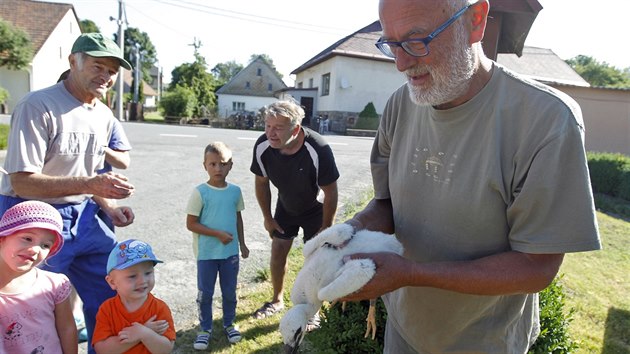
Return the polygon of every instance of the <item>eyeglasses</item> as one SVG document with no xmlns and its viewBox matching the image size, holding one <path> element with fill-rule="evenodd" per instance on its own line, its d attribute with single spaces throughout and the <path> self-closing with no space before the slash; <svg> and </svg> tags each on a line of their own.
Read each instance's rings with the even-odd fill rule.
<svg viewBox="0 0 630 354">
<path fill-rule="evenodd" d="M 374 45 L 385 55 L 392 58 L 396 58 L 395 48 L 400 47 L 408 54 L 415 57 L 422 57 L 429 54 L 429 43 L 467 11 L 469 7 L 470 7 L 476 3 L 472 3 L 457 11 L 455 14 L 426 37 L 422 38 L 414 38 L 401 41 L 383 41 L 381 37 Z"/>
</svg>

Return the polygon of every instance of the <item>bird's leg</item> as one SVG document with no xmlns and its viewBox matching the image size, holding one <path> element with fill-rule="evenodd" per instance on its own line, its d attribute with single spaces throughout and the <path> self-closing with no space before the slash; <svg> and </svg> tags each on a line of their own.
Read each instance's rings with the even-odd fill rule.
<svg viewBox="0 0 630 354">
<path fill-rule="evenodd" d="M 376 299 L 370 299 L 370 303 L 369 308 L 368 315 L 366 319 L 367 325 L 366 331 L 364 337 L 367 338 L 371 330 L 372 336 L 372 340 L 374 340 L 376 335 L 376 320 L 375 315 Z"/>
<path fill-rule="evenodd" d="M 342 312 L 345 312 L 346 304 L 346 303 L 344 300 L 341 305 L 342 307 Z M 334 300 L 331 304 L 331 306 L 335 306 L 337 303 L 336 299 L 335 302 Z"/>
</svg>

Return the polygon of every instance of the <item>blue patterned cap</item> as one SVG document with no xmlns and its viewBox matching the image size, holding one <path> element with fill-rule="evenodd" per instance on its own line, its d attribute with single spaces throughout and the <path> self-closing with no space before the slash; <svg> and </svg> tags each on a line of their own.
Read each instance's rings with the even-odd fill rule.
<svg viewBox="0 0 630 354">
<path fill-rule="evenodd" d="M 156 263 L 163 263 L 162 261 L 157 259 L 153 252 L 151 247 L 145 242 L 133 239 L 131 239 L 118 243 L 110 253 L 107 264 L 107 275 L 114 269 L 119 270 L 125 269 L 139 263 L 149 261 Z"/>
</svg>

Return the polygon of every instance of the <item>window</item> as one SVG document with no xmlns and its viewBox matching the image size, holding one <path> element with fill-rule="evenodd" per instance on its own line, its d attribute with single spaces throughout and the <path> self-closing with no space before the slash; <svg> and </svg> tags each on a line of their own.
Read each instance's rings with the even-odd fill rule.
<svg viewBox="0 0 630 354">
<path fill-rule="evenodd" d="M 299 82 L 297 85 L 297 88 L 303 88 L 303 82 Z"/>
<path fill-rule="evenodd" d="M 262 76 L 262 72 L 261 68 L 257 68 L 257 76 Z"/>
<path fill-rule="evenodd" d="M 329 73 L 322 75 L 322 81 L 321 96 L 325 96 L 329 95 L 330 91 L 330 73 Z"/>
<path fill-rule="evenodd" d="M 314 86 L 314 82 L 313 78 L 310 78 L 309 81 L 309 88 L 313 88 Z"/>
<path fill-rule="evenodd" d="M 232 110 L 235 111 L 244 111 L 245 109 L 245 102 L 232 102 L 233 106 Z"/>
<path fill-rule="evenodd" d="M 269 83 L 268 86 L 268 91 L 273 91 L 273 87 L 271 83 Z"/>
<path fill-rule="evenodd" d="M 247 81 L 245 87 L 246 89 L 250 89 L 251 87 L 250 83 L 251 82 Z"/>
</svg>

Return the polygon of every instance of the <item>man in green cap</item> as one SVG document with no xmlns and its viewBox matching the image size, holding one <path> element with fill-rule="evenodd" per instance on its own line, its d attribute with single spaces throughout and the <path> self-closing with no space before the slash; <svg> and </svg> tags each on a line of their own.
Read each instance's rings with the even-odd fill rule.
<svg viewBox="0 0 630 354">
<path fill-rule="evenodd" d="M 63 234 L 65 242 L 57 257 L 47 262 L 45 269 L 67 275 L 83 301 L 87 330 L 90 344 L 96 314 L 101 303 L 115 294 L 105 280 L 105 271 L 109 253 L 116 243 L 115 235 L 103 222 L 97 214 L 99 207 L 111 218 L 115 226 L 126 226 L 133 222 L 134 215 L 130 207 L 116 206 L 116 200 L 126 198 L 133 194 L 134 188 L 125 176 L 112 172 L 101 174 L 95 172 L 103 167 L 106 147 L 116 119 L 109 108 L 100 101 L 116 80 L 120 66 L 131 70 L 131 65 L 124 59 L 122 51 L 113 41 L 97 33 L 86 33 L 77 38 L 69 55 L 70 73 L 66 79 L 50 87 L 29 93 L 17 105 L 12 115 L 7 152 L 4 167 L 8 173 L 0 185 L 0 215 L 10 207 L 24 200 L 40 200 L 51 204 L 59 211 L 64 220 Z M 95 352 L 90 345 L 89 353 Z"/>
</svg>

